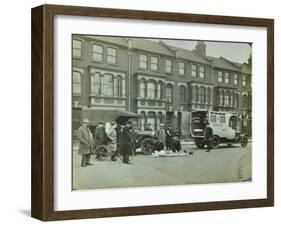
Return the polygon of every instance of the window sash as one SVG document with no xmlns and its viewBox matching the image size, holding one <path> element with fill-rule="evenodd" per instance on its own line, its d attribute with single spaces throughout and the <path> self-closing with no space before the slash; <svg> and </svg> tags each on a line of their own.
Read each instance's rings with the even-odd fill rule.
<svg viewBox="0 0 281 226">
<path fill-rule="evenodd" d="M 200 102 L 201 104 L 205 104 L 205 96 L 206 92 L 205 87 L 201 87 L 200 90 Z"/>
<path fill-rule="evenodd" d="M 79 83 L 73 83 L 73 93 L 76 94 L 81 94 L 81 84 Z"/>
<path fill-rule="evenodd" d="M 105 74 L 104 77 L 103 85 L 104 95 L 109 96 L 113 96 L 113 86 L 114 88 L 113 81 L 113 76 L 108 74 Z"/>
<path fill-rule="evenodd" d="M 185 102 L 185 86 L 181 86 L 180 89 L 180 100 L 181 102 Z"/>
<path fill-rule="evenodd" d="M 206 100 L 209 105 L 211 103 L 211 99 L 210 96 L 211 98 L 211 93 L 210 88 L 207 89 Z"/>
<path fill-rule="evenodd" d="M 234 74 L 234 84 L 236 84 L 237 86 L 238 82 L 238 74 Z"/>
<path fill-rule="evenodd" d="M 81 49 L 82 43 L 82 41 L 80 40 L 74 39 L 73 42 L 73 48 L 77 49 Z"/>
<path fill-rule="evenodd" d="M 196 77 L 197 75 L 197 66 L 193 64 L 191 67 L 191 75 L 192 77 Z"/>
<path fill-rule="evenodd" d="M 183 62 L 179 62 L 179 73 L 180 75 L 184 75 L 185 73 L 185 63 Z"/>
<path fill-rule="evenodd" d="M 103 47 L 100 45 L 95 45 L 94 43 L 93 48 L 93 59 L 94 61 L 98 61 L 101 62 L 102 60 Z"/>
<path fill-rule="evenodd" d="M 117 80 L 116 84 L 117 88 L 116 86 L 117 93 L 116 93 L 118 97 L 121 97 L 122 95 L 122 77 L 121 76 L 117 76 Z"/>
<path fill-rule="evenodd" d="M 77 57 L 81 57 L 82 41 L 78 40 L 75 40 L 74 38 L 73 43 L 73 56 Z"/>
<path fill-rule="evenodd" d="M 147 55 L 145 55 L 141 54 L 140 57 L 140 66 L 139 64 L 140 68 L 145 69 L 147 69 Z"/>
<path fill-rule="evenodd" d="M 171 86 L 167 86 L 166 89 L 166 99 L 171 99 L 172 101 L 172 87 Z"/>
<path fill-rule="evenodd" d="M 140 97 L 144 98 L 145 96 L 145 89 L 146 89 L 145 85 L 145 81 L 142 80 L 140 86 Z"/>
<path fill-rule="evenodd" d="M 81 49 L 73 49 L 73 56 L 77 57 L 81 57 Z"/>
<path fill-rule="evenodd" d="M 167 59 L 165 61 L 165 72 L 170 73 L 172 72 L 172 61 Z"/>
<path fill-rule="evenodd" d="M 224 98 L 225 94 L 222 90 L 222 92 L 220 92 L 220 105 L 223 106 L 224 104 Z"/>
<path fill-rule="evenodd" d="M 73 93 L 76 94 L 81 94 L 81 73 L 79 72 L 73 72 Z"/>
<path fill-rule="evenodd" d="M 117 54 L 117 50 L 114 48 L 108 48 L 107 51 L 108 51 L 107 54 L 107 62 L 109 63 L 116 64 Z"/>
<path fill-rule="evenodd" d="M 156 91 L 156 84 L 153 82 L 149 82 L 147 88 L 147 97 L 150 98 L 155 98 L 156 96 L 155 97 Z"/>
<path fill-rule="evenodd" d="M 102 86 L 101 79 L 101 75 L 98 73 L 94 73 L 96 74 L 91 75 L 91 93 L 93 93 L 97 95 L 100 95 L 101 93 L 101 84 Z"/>
<path fill-rule="evenodd" d="M 231 93 L 227 92 L 226 91 L 225 98 L 225 106 L 229 106 L 229 100 L 230 96 L 228 95 Z"/>
<path fill-rule="evenodd" d="M 229 73 L 225 73 L 224 81 L 225 83 L 229 83 Z"/>
<path fill-rule="evenodd" d="M 200 72 L 199 75 L 200 78 L 204 78 L 205 76 L 205 68 L 201 66 L 200 65 L 199 72 Z"/>
<path fill-rule="evenodd" d="M 243 95 L 243 108 L 247 108 L 248 106 L 248 99 L 246 95 Z"/>
<path fill-rule="evenodd" d="M 222 72 L 218 72 L 218 82 L 222 82 L 223 78 L 223 76 Z"/>
<path fill-rule="evenodd" d="M 158 57 L 151 57 L 151 70 L 157 71 L 158 69 Z"/>
<path fill-rule="evenodd" d="M 246 84 L 246 77 L 247 76 L 243 75 L 242 80 L 242 85 L 245 86 L 246 86 L 247 82 Z"/>
<path fill-rule="evenodd" d="M 159 82 L 157 85 L 157 98 L 162 99 L 162 94 L 163 96 L 162 90 L 162 86 L 163 88 L 162 82 Z"/>
</svg>

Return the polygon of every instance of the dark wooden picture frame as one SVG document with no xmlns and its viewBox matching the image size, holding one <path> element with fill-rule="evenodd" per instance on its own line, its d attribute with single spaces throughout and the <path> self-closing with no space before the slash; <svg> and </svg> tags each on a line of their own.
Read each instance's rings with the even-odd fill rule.
<svg viewBox="0 0 281 226">
<path fill-rule="evenodd" d="M 31 213 L 32 217 L 45 221 L 56 220 L 107 217 L 152 214 L 157 214 L 181 212 L 212 210 L 274 206 L 274 19 L 269 19 L 203 15 L 161 12 L 128 10 L 120 9 L 98 8 L 54 5 L 43 5 L 32 9 L 32 171 L 32 188 Z M 102 17 L 165 21 L 184 22 L 213 24 L 263 27 L 267 29 L 267 198 L 263 199 L 255 199 L 232 201 L 205 202 L 203 203 L 184 203 L 164 205 L 144 206 L 113 208 L 85 209 L 81 209 L 65 211 L 54 211 L 54 204 L 54 104 L 54 15 L 89 16 Z"/>
</svg>

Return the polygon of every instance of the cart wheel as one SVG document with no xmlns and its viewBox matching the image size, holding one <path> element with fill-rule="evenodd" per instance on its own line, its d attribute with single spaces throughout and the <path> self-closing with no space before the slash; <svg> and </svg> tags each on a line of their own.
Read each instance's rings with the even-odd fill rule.
<svg viewBox="0 0 281 226">
<path fill-rule="evenodd" d="M 152 138 L 146 138 L 142 140 L 141 144 L 141 148 L 142 152 L 146 155 L 151 155 L 154 150 L 154 148 L 155 140 Z"/>
<path fill-rule="evenodd" d="M 242 147 L 246 147 L 248 143 L 248 139 L 245 135 L 244 137 L 242 137 L 240 142 Z"/>
<path fill-rule="evenodd" d="M 205 143 L 202 139 L 202 141 L 195 141 L 195 144 L 197 148 L 203 149 L 205 145 Z"/>
<path fill-rule="evenodd" d="M 219 144 L 220 144 L 220 140 L 218 136 L 213 136 L 211 141 L 211 145 L 212 149 L 214 149 L 218 148 Z"/>
<path fill-rule="evenodd" d="M 106 145 L 101 145 L 99 146 L 95 149 L 96 159 L 100 161 L 104 161 L 108 154 L 108 152 L 105 146 Z"/>
</svg>

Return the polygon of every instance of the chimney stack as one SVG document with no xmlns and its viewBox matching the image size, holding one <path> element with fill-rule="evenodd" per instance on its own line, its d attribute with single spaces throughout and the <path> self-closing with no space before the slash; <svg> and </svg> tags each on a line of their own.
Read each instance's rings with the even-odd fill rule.
<svg viewBox="0 0 281 226">
<path fill-rule="evenodd" d="M 205 45 L 204 41 L 197 41 L 197 44 L 195 48 L 196 53 L 201 56 L 204 57 L 206 56 L 206 43 Z"/>
</svg>

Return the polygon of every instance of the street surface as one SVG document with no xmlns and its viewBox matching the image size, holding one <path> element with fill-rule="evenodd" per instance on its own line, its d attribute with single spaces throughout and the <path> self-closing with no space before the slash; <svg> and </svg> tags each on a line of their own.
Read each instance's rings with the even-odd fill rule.
<svg viewBox="0 0 281 226">
<path fill-rule="evenodd" d="M 115 162 L 110 161 L 110 157 L 103 161 L 96 161 L 92 156 L 91 161 L 94 165 L 86 167 L 81 167 L 81 156 L 77 154 L 77 150 L 73 152 L 73 189 L 80 189 L 134 187 L 172 185 L 212 183 L 238 182 L 251 178 L 251 170 L 252 166 L 251 161 L 252 157 L 251 150 L 251 142 L 246 148 L 242 148 L 238 144 L 231 147 L 223 146 L 208 153 L 205 149 L 198 149 L 195 145 L 188 143 L 183 143 L 182 149 L 194 154 L 180 157 L 163 157 L 155 158 L 150 155 L 145 155 L 138 153 L 133 160 L 133 164 L 125 164 L 119 159 Z"/>
</svg>

